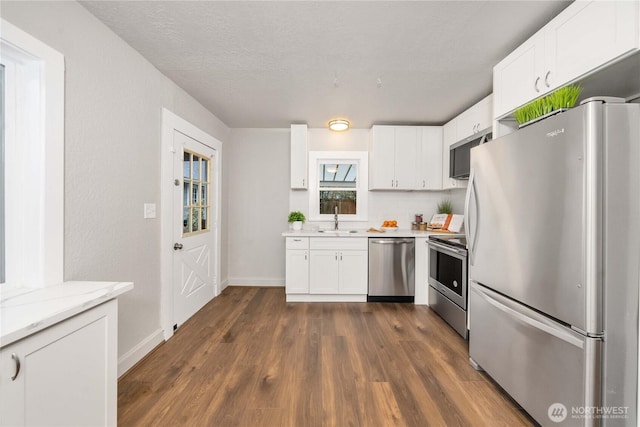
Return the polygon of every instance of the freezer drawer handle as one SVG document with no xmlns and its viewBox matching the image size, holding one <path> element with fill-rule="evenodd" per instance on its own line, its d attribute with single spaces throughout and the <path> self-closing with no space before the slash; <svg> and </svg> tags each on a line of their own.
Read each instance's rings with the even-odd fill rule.
<svg viewBox="0 0 640 427">
<path fill-rule="evenodd" d="M 583 349 L 585 345 L 583 341 L 565 332 L 560 329 L 544 323 L 523 314 L 501 303 L 493 297 L 488 295 L 483 291 L 474 286 L 472 290 L 477 292 L 484 300 L 505 313 L 515 320 L 532 327 L 545 332 L 579 348 Z"/>
</svg>

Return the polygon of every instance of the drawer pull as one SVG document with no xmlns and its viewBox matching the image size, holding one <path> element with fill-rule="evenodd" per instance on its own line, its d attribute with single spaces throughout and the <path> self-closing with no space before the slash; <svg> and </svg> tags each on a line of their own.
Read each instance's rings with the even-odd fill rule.
<svg viewBox="0 0 640 427">
<path fill-rule="evenodd" d="M 19 357 L 14 353 L 10 357 L 14 360 L 16 367 L 15 373 L 11 378 L 12 381 L 15 381 L 19 374 L 20 373 L 21 365 Z"/>
</svg>

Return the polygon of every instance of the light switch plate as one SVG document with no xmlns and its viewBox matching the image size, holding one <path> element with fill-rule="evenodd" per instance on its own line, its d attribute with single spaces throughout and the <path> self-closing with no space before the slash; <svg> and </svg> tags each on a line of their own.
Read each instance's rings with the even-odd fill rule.
<svg viewBox="0 0 640 427">
<path fill-rule="evenodd" d="M 145 219 L 149 219 L 156 218 L 156 204 L 154 203 L 145 203 L 144 206 L 144 217 Z"/>
</svg>

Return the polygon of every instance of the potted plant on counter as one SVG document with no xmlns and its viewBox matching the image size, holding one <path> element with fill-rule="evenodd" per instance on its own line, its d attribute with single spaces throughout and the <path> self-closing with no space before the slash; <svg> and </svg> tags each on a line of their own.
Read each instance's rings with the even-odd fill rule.
<svg viewBox="0 0 640 427">
<path fill-rule="evenodd" d="M 453 209 L 451 200 L 449 199 L 443 199 L 442 201 L 438 203 L 437 208 L 437 213 L 440 214 L 452 214 Z"/>
<path fill-rule="evenodd" d="M 292 228 L 297 231 L 302 229 L 302 225 L 306 218 L 305 217 L 303 213 L 299 211 L 291 211 L 288 217 L 288 222 L 292 224 Z"/>
</svg>

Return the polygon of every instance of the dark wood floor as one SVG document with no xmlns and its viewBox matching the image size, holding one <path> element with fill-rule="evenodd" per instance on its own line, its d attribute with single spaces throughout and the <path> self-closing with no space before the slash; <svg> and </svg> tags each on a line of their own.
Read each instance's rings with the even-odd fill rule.
<svg viewBox="0 0 640 427">
<path fill-rule="evenodd" d="M 146 425 L 243 426 L 529 426 L 531 422 L 493 382 L 468 364 L 468 345 L 427 307 L 410 304 L 348 303 L 285 303 L 284 288 L 263 288 L 229 287 L 181 327 L 174 337 L 154 350 L 151 354 L 119 380 L 118 421 L 119 426 Z"/>
</svg>

